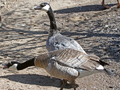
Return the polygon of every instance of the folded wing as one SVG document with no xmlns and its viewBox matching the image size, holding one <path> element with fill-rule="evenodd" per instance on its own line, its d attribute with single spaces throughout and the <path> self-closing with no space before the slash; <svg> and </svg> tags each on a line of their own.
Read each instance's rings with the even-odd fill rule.
<svg viewBox="0 0 120 90">
<path fill-rule="evenodd" d="M 54 51 L 51 55 L 51 59 L 55 61 L 56 62 L 61 65 L 66 66 L 77 69 L 81 69 L 91 71 L 93 70 L 100 65 L 99 57 L 95 55 L 87 55 L 82 52 L 76 50 L 70 49 L 63 49 L 65 50 Z"/>
</svg>

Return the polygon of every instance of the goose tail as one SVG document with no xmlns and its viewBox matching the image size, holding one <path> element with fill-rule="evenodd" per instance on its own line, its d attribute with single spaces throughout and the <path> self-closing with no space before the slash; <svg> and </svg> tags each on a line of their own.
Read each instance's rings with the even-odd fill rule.
<svg viewBox="0 0 120 90">
<path fill-rule="evenodd" d="M 115 75 L 114 72 L 111 71 L 111 70 L 104 68 L 103 72 L 107 74 L 107 75 L 114 76 Z"/>
</svg>

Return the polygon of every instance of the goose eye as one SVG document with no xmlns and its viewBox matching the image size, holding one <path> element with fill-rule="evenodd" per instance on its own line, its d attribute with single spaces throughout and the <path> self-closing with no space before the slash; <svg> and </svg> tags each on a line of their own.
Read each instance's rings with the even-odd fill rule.
<svg viewBox="0 0 120 90">
<path fill-rule="evenodd" d="M 40 7 L 44 7 L 46 5 L 41 4 Z"/>
</svg>

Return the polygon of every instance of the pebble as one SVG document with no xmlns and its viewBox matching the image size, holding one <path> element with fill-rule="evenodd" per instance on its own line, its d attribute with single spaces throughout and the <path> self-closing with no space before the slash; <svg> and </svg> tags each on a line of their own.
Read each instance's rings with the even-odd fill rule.
<svg viewBox="0 0 120 90">
<path fill-rule="evenodd" d="M 105 25 L 106 29 L 108 26 L 109 25 Z"/>
<path fill-rule="evenodd" d="M 4 59 L 4 57 L 0 56 L 0 59 Z"/>
<path fill-rule="evenodd" d="M 33 86 L 29 86 L 28 89 L 29 89 Z"/>
<path fill-rule="evenodd" d="M 75 26 L 79 26 L 79 22 L 78 22 L 73 25 Z"/>
<path fill-rule="evenodd" d="M 102 48 L 100 45 L 99 48 Z"/>
<path fill-rule="evenodd" d="M 77 17 L 73 17 L 69 18 L 70 21 L 74 21 L 74 22 L 87 20 L 89 18 L 82 16 L 75 16 Z"/>
<path fill-rule="evenodd" d="M 103 33 L 105 31 L 101 30 L 100 32 Z"/>
<path fill-rule="evenodd" d="M 117 30 L 117 28 L 113 29 L 111 30 Z"/>
<path fill-rule="evenodd" d="M 87 37 L 87 35 L 84 36 Z"/>
<path fill-rule="evenodd" d="M 20 24 L 18 23 L 14 24 L 17 26 L 20 26 Z"/>
<path fill-rule="evenodd" d="M 92 45 L 92 43 L 88 44 L 91 45 Z"/>
<path fill-rule="evenodd" d="M 120 16 L 117 17 L 120 18 Z"/>
<path fill-rule="evenodd" d="M 24 34 L 24 32 L 19 32 L 19 34 Z"/>
<path fill-rule="evenodd" d="M 4 63 L 2 62 L 4 61 L 0 61 L 0 64 Z"/>
<path fill-rule="evenodd" d="M 26 25 L 24 24 L 20 25 L 24 27 Z"/>
<path fill-rule="evenodd" d="M 110 86 L 108 87 L 114 89 L 114 87 Z"/>
<path fill-rule="evenodd" d="M 19 58 L 21 57 L 21 55 L 17 55 L 14 57 Z"/>
</svg>

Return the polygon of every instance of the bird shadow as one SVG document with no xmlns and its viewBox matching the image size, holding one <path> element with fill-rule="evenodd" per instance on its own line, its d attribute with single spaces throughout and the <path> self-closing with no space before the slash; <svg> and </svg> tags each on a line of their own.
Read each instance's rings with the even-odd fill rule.
<svg viewBox="0 0 120 90">
<path fill-rule="evenodd" d="M 69 8 L 57 10 L 54 11 L 54 13 L 58 13 L 62 14 L 67 13 L 74 13 L 81 12 L 94 11 L 99 11 L 107 9 L 105 8 L 101 5 L 87 5 L 85 6 L 81 6 Z M 108 6 L 111 7 L 117 4 L 110 4 L 106 6 Z"/>
<path fill-rule="evenodd" d="M 25 84 L 37 85 L 44 86 L 50 86 L 57 87 L 61 87 L 60 79 L 59 79 L 52 77 L 52 78 L 48 76 L 39 75 L 35 74 L 18 74 L 14 75 L 10 75 L 2 76 L 0 78 L 6 78 L 12 81 L 19 82 Z M 69 88 L 67 89 L 72 88 L 72 85 L 71 84 L 67 84 L 65 87 L 65 88 Z M 78 87 L 77 83 L 76 86 L 77 87 Z"/>
</svg>

